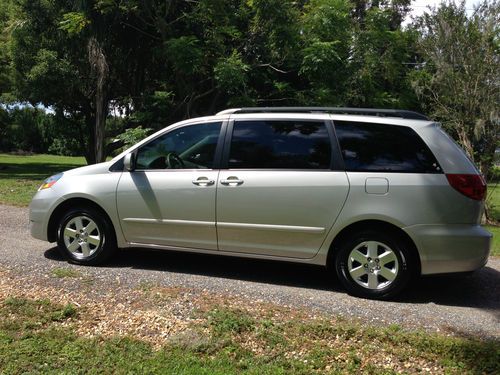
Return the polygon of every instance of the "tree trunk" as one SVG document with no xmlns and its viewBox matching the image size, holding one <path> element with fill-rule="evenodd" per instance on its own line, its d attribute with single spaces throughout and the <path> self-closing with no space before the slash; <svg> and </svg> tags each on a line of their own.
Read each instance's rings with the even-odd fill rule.
<svg viewBox="0 0 500 375">
<path fill-rule="evenodd" d="M 457 132 L 459 139 L 459 141 L 464 150 L 469 157 L 474 163 L 475 161 L 474 149 L 472 141 L 468 135 L 466 129 L 465 125 L 461 125 L 457 127 Z"/>
<path fill-rule="evenodd" d="M 85 158 L 88 165 L 97 163 L 96 159 L 95 146 L 95 118 L 91 108 L 89 108 L 89 111 L 85 111 L 84 117 L 86 128 L 88 132 L 87 141 L 87 145 L 85 153 Z"/>
<path fill-rule="evenodd" d="M 94 96 L 95 111 L 94 140 L 94 156 L 95 162 L 102 162 L 106 159 L 105 148 L 105 127 L 109 104 L 107 98 L 107 82 L 109 75 L 109 69 L 104 51 L 100 43 L 95 37 L 90 37 L 88 44 L 88 57 L 91 68 L 96 80 L 96 88 Z"/>
<path fill-rule="evenodd" d="M 105 161 L 106 157 L 105 148 L 105 128 L 107 113 L 108 102 L 102 89 L 98 89 L 96 94 L 95 103 L 96 108 L 95 125 L 95 156 L 96 162 L 101 162 Z"/>
</svg>

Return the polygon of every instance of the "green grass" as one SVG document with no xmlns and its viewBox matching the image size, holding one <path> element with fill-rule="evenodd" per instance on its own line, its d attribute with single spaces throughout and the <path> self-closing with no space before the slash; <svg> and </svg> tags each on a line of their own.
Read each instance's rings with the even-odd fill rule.
<svg viewBox="0 0 500 375">
<path fill-rule="evenodd" d="M 493 234 L 493 240 L 491 248 L 491 255 L 498 256 L 500 256 L 500 227 L 498 226 L 486 226 L 486 229 Z"/>
<path fill-rule="evenodd" d="M 489 207 L 491 217 L 498 222 L 500 222 L 500 183 L 493 183 L 488 185 L 487 203 Z M 488 231 L 490 231 L 493 235 L 493 240 L 491 250 L 491 255 L 500 256 L 500 226 L 487 226 Z"/>
<path fill-rule="evenodd" d="M 490 183 L 488 185 L 487 200 L 487 204 L 490 210 L 490 216 L 498 222 L 500 222 L 500 183 Z"/>
<path fill-rule="evenodd" d="M 75 278 L 80 277 L 83 275 L 79 271 L 74 269 L 68 268 L 55 268 L 51 270 L 51 274 L 53 277 L 60 278 Z"/>
<path fill-rule="evenodd" d="M 202 326 L 192 327 L 186 340 L 170 341 L 157 351 L 148 343 L 129 337 L 106 338 L 102 337 L 88 338 L 79 337 L 72 332 L 72 326 L 78 324 L 79 311 L 70 305 L 64 306 L 53 304 L 46 300 L 42 301 L 10 298 L 0 303 L 0 373 L 76 373 L 105 374 L 146 373 L 151 374 L 253 374 L 372 373 L 417 372 L 426 371 L 456 374 L 499 373 L 500 367 L 498 360 L 500 353 L 498 342 L 431 334 L 421 331 L 409 333 L 396 326 L 381 328 L 369 328 L 343 321 L 333 322 L 320 319 L 311 320 L 293 316 L 281 321 L 272 318 L 272 312 L 267 316 L 253 316 L 245 311 L 227 308 L 216 308 L 201 314 Z"/>
<path fill-rule="evenodd" d="M 42 155 L 24 156 L 5 154 L 0 154 L 0 203 L 21 206 L 27 206 L 43 180 L 52 175 L 63 171 L 81 166 L 86 164 L 84 157 L 69 157 L 50 155 Z"/>
<path fill-rule="evenodd" d="M 48 327 L 55 322 L 60 322 L 76 316 L 76 310 L 74 306 L 70 304 L 63 306 L 54 305 L 48 300 L 30 300 L 22 298 L 10 297 L 5 299 L 0 307 L 0 352 L 3 348 L 2 341 L 5 337 L 16 338 L 21 338 Z"/>
</svg>

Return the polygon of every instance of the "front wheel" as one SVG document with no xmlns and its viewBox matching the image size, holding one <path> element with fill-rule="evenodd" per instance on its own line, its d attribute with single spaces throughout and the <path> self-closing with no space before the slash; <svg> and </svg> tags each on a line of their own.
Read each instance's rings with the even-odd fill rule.
<svg viewBox="0 0 500 375">
<path fill-rule="evenodd" d="M 70 261 L 78 264 L 87 265 L 94 265 L 105 262 L 116 250 L 116 241 L 112 225 L 106 217 L 102 213 L 90 208 L 75 208 L 68 211 L 62 218 L 59 223 L 57 233 L 57 240 L 58 248 L 64 257 Z"/>
<path fill-rule="evenodd" d="M 336 272 L 341 282 L 350 294 L 361 297 L 373 299 L 386 299 L 394 297 L 409 283 L 415 265 L 413 261 L 407 244 L 396 236 L 367 230 L 355 234 L 341 243 L 335 261 Z"/>
</svg>

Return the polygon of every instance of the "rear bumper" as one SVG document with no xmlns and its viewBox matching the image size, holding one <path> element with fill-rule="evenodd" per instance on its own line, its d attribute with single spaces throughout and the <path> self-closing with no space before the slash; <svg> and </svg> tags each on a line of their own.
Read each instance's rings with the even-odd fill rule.
<svg viewBox="0 0 500 375">
<path fill-rule="evenodd" d="M 417 225 L 403 228 L 408 235 L 412 238 L 416 245 L 420 256 L 421 264 L 421 275 L 447 273 L 466 272 L 473 271 L 482 267 L 486 264 L 490 250 L 492 235 L 479 225 Z"/>
</svg>

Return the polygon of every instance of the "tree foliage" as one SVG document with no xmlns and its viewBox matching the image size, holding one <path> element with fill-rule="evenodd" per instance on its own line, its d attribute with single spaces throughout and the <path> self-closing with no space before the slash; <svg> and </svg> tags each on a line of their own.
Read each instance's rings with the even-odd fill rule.
<svg viewBox="0 0 500 375">
<path fill-rule="evenodd" d="M 415 89 L 433 117 L 441 121 L 450 133 L 457 138 L 472 160 L 479 164 L 481 171 L 489 178 L 495 150 L 499 145 L 500 61 L 500 8 L 497 0 L 490 3 L 484 2 L 476 8 L 471 16 L 467 15 L 464 2 L 458 5 L 451 3 L 441 5 L 435 12 L 425 15 L 419 19 L 415 26 L 419 36 L 418 48 L 421 53 L 422 64 L 420 69 L 414 71 L 412 75 Z"/>
<path fill-rule="evenodd" d="M 157 129 L 175 121 L 194 116 L 210 114 L 231 106 L 275 105 L 318 105 L 399 108 L 426 111 L 443 122 L 487 174 L 493 151 L 498 141 L 498 76 L 498 1 L 487 1 L 469 17 L 462 5 L 442 4 L 409 27 L 403 27 L 402 22 L 410 11 L 411 0 L 97 0 L 3 0 L 0 4 L 0 88 L 3 103 L 28 102 L 34 105 L 41 104 L 53 110 L 52 121 L 60 121 L 61 136 L 51 150 L 69 148 L 83 150 L 89 162 L 101 161 L 115 146 L 114 140 L 118 134 L 137 127 Z M 63 126 L 73 129 L 63 133 Z"/>
</svg>

